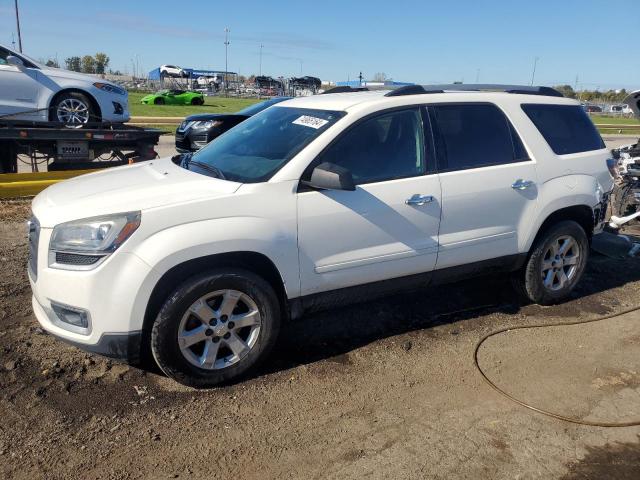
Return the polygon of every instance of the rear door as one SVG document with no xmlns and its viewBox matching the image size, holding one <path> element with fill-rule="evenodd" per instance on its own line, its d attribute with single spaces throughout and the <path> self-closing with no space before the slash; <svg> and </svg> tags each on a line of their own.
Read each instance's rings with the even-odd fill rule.
<svg viewBox="0 0 640 480">
<path fill-rule="evenodd" d="M 525 231 L 522 226 L 534 219 L 538 200 L 537 175 L 535 161 L 529 158 L 516 132 L 504 113 L 494 104 L 489 103 L 433 104 L 429 109 L 434 134 L 438 160 L 438 168 L 442 190 L 442 214 L 439 238 L 440 245 L 436 269 L 443 268 L 511 256 L 519 253 L 518 234 Z"/>
<path fill-rule="evenodd" d="M 434 171 L 435 164 L 431 148 L 425 142 L 422 110 L 418 107 L 410 107 L 379 114 L 358 122 L 326 149 L 312 165 L 327 162 L 339 165 L 350 170 L 357 186 L 355 191 L 348 191 L 303 189 L 298 194 L 298 236 L 302 291 L 304 295 L 419 273 L 432 271 L 437 257 L 438 233 L 440 218 L 440 183 Z"/>
</svg>

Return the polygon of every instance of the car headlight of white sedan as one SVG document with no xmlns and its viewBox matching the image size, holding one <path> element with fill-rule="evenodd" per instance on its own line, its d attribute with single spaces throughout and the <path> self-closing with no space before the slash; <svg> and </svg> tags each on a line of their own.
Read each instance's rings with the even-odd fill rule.
<svg viewBox="0 0 640 480">
<path fill-rule="evenodd" d="M 49 247 L 49 267 L 72 270 L 89 270 L 95 268 L 112 253 L 120 247 L 139 227 L 141 216 L 140 212 L 129 212 L 125 213 L 83 219 L 60 224 L 55 227 L 52 234 Z"/>
</svg>

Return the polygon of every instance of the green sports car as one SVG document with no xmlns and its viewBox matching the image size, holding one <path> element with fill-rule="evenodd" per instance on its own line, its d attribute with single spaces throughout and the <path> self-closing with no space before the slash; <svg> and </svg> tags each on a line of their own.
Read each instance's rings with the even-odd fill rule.
<svg viewBox="0 0 640 480">
<path fill-rule="evenodd" d="M 141 100 L 141 104 L 170 105 L 204 105 L 204 95 L 201 93 L 191 91 L 179 90 L 163 90 L 158 92 L 144 96 Z"/>
</svg>

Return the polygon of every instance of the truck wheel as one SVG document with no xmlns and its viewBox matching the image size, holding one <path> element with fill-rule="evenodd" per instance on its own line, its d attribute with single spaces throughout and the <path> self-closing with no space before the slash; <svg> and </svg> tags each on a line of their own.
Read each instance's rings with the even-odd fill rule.
<svg viewBox="0 0 640 480">
<path fill-rule="evenodd" d="M 280 309 L 277 297 L 272 287 L 265 280 L 250 272 L 238 269 L 212 271 L 190 278 L 177 288 L 165 302 L 153 325 L 151 335 L 151 347 L 154 358 L 163 372 L 173 379 L 185 385 L 198 388 L 210 387 L 237 379 L 259 364 L 268 354 L 277 339 L 280 325 Z"/>
<path fill-rule="evenodd" d="M 91 102 L 86 95 L 76 92 L 67 92 L 57 97 L 51 106 L 49 115 L 51 121 L 55 121 L 63 123 L 67 128 L 81 128 L 89 122 L 100 122 L 101 120 L 93 107 Z"/>
<path fill-rule="evenodd" d="M 577 223 L 573 221 L 561 221 L 547 229 L 536 241 L 533 246 L 528 260 L 524 267 L 512 277 L 514 287 L 525 299 L 543 305 L 549 305 L 557 303 L 567 298 L 581 278 L 585 269 L 589 253 L 589 244 L 587 236 L 583 228 Z"/>
</svg>

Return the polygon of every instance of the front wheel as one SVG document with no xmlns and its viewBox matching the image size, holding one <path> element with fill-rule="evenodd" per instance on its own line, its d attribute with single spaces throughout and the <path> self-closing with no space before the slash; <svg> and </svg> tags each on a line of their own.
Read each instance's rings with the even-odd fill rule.
<svg viewBox="0 0 640 480">
<path fill-rule="evenodd" d="M 543 305 L 551 305 L 566 299 L 580 280 L 584 272 L 589 254 L 589 244 L 587 236 L 583 228 L 577 223 L 573 221 L 562 221 L 547 229 L 535 242 L 527 262 L 522 270 L 514 274 L 513 279 L 514 287 L 528 300 Z"/>
<path fill-rule="evenodd" d="M 160 97 L 156 97 L 154 100 L 154 104 L 157 105 L 164 105 L 165 103 L 165 102 L 164 98 Z"/>
<path fill-rule="evenodd" d="M 50 120 L 63 123 L 68 128 L 81 128 L 90 122 L 99 122 L 100 120 L 91 103 L 87 96 L 78 92 L 68 92 L 57 97 L 51 106 L 50 111 Z"/>
<path fill-rule="evenodd" d="M 167 299 L 153 326 L 151 336 L 151 349 L 158 366 L 170 377 L 182 384 L 198 388 L 204 388 L 235 380 L 257 365 L 266 357 L 276 341 L 280 325 L 280 309 L 276 294 L 271 286 L 261 278 L 251 272 L 233 269 L 212 271 L 187 280 Z"/>
</svg>

